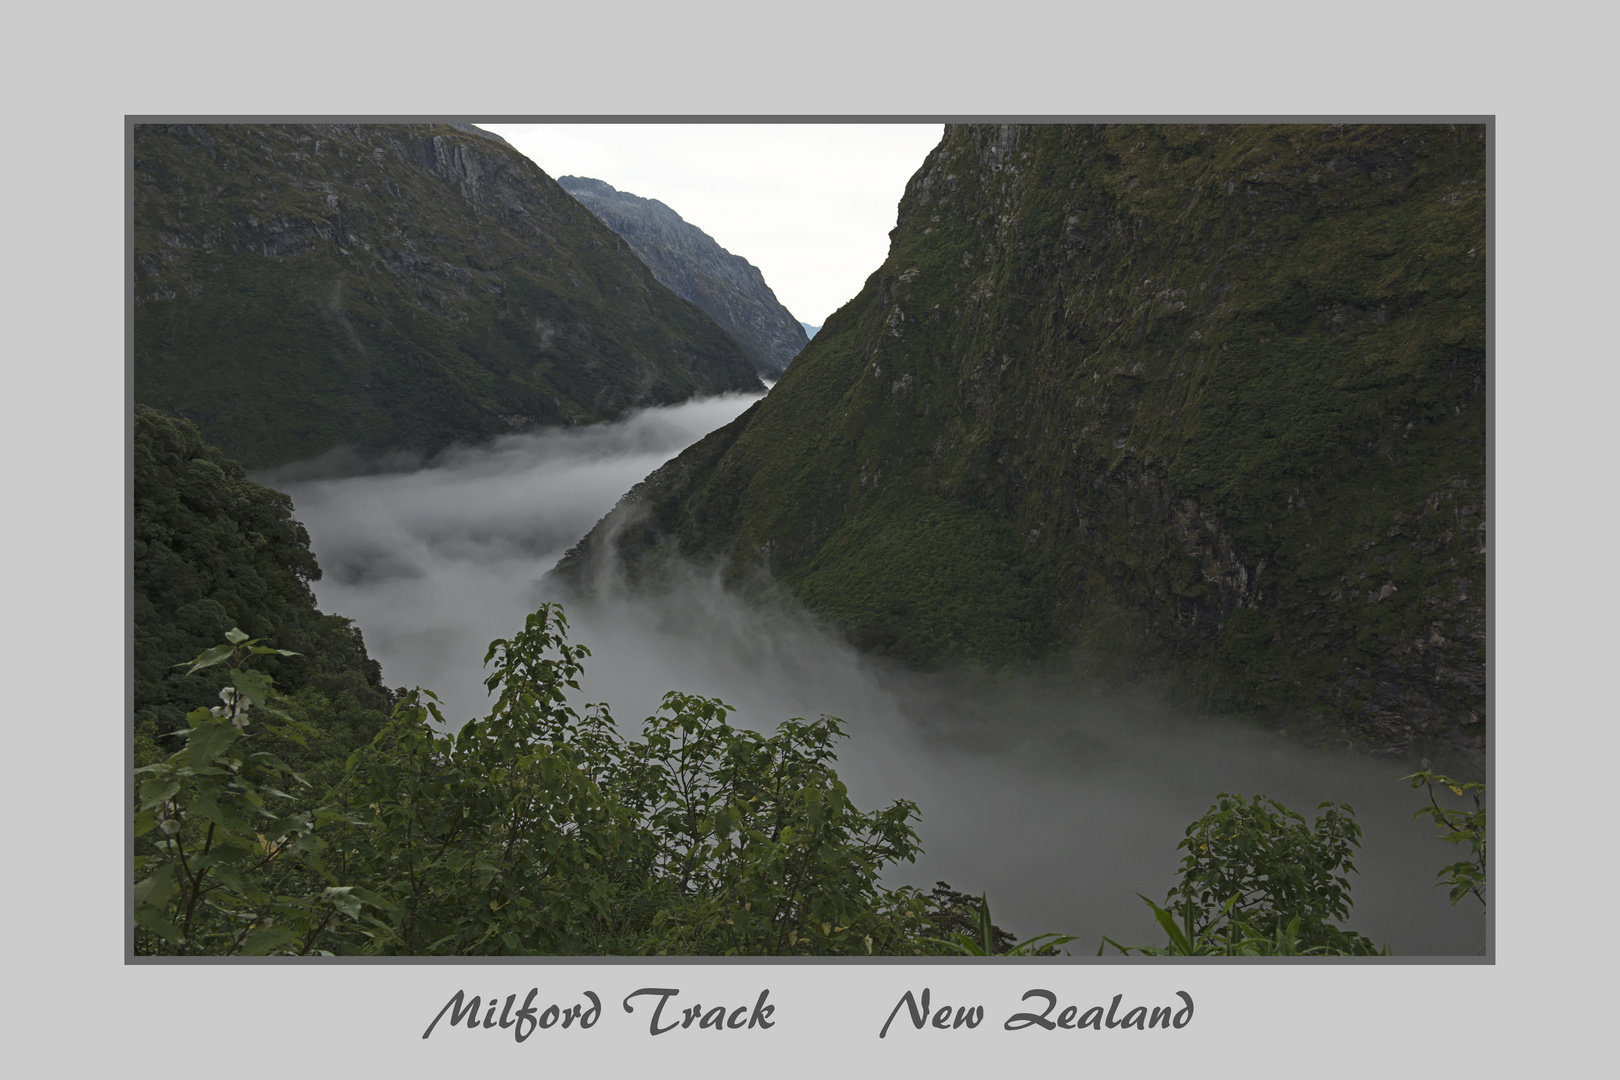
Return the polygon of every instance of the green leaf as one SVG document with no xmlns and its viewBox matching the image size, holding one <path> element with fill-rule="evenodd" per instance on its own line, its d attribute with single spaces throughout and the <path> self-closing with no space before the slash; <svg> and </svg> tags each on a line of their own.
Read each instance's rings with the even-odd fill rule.
<svg viewBox="0 0 1620 1080">
<path fill-rule="evenodd" d="M 189 750 L 192 769 L 202 769 L 221 755 L 237 737 L 238 731 L 233 725 L 220 721 L 210 723 L 200 724 L 190 732 Z"/>
<path fill-rule="evenodd" d="M 222 864 L 215 867 L 214 878 L 230 889 L 239 893 L 246 888 L 239 872 L 231 866 Z"/>
<path fill-rule="evenodd" d="M 396 906 L 385 898 L 368 889 L 356 886 L 351 888 L 351 895 L 364 903 L 386 911 L 396 911 Z"/>
<path fill-rule="evenodd" d="M 1137 895 L 1152 908 L 1156 920 L 1167 933 L 1173 950 L 1179 955 L 1193 955 L 1193 945 L 1180 926 L 1176 922 L 1173 915 L 1146 897 Z"/>
<path fill-rule="evenodd" d="M 153 907 L 137 908 L 134 914 L 136 924 L 156 934 L 172 944 L 179 945 L 182 940 L 180 932 L 166 916 L 161 908 Z"/>
<path fill-rule="evenodd" d="M 189 663 L 185 675 L 189 675 L 222 662 L 229 658 L 234 653 L 234 646 L 226 644 L 214 647 L 200 654 L 192 661 L 175 664 L 174 667 L 185 667 Z"/>
<path fill-rule="evenodd" d="M 245 669 L 231 669 L 231 678 L 233 685 L 256 707 L 265 707 L 270 699 L 272 678 L 261 672 Z"/>
<path fill-rule="evenodd" d="M 259 929 L 249 935 L 242 947 L 242 955 L 251 956 L 268 955 L 271 951 L 296 939 L 297 935 L 292 930 L 282 927 L 273 926 Z"/>
<path fill-rule="evenodd" d="M 177 780 L 167 780 L 162 777 L 157 777 L 142 783 L 140 789 L 141 809 L 150 809 L 166 801 L 179 791 L 180 785 Z"/>
<path fill-rule="evenodd" d="M 174 891 L 173 873 L 176 866 L 172 863 L 166 863 L 149 876 L 135 885 L 133 891 L 134 906 L 138 910 L 151 907 L 163 908 Z"/>
<path fill-rule="evenodd" d="M 234 627 L 225 634 L 225 636 L 232 646 L 238 645 L 248 640 L 249 636 L 241 631 Z"/>
<path fill-rule="evenodd" d="M 327 888 L 322 894 L 322 900 L 331 904 L 349 917 L 359 919 L 361 912 L 360 899 L 352 895 L 353 886 Z"/>
<path fill-rule="evenodd" d="M 237 836 L 216 830 L 214 845 L 209 856 L 205 856 L 211 866 L 226 865 L 243 860 L 251 855 L 257 856 L 261 850 L 256 844 L 252 844 Z M 203 859 L 198 859 L 199 866 Z"/>
<path fill-rule="evenodd" d="M 221 807 L 212 798 L 199 797 L 189 801 L 187 809 L 192 818 L 198 818 L 216 823 L 219 827 L 228 831 L 243 828 L 243 823 L 239 815 L 225 807 Z M 222 839 L 216 834 L 216 845 Z"/>
</svg>

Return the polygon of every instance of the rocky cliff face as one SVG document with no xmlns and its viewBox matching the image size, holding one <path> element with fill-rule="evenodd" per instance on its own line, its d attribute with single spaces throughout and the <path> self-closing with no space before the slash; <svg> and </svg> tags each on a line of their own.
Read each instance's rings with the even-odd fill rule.
<svg viewBox="0 0 1620 1080">
<path fill-rule="evenodd" d="M 531 426 L 596 421 L 703 393 L 759 389 L 755 366 L 714 322 L 661 286 L 616 235 L 503 140 L 466 125 L 143 125 L 136 127 L 134 153 L 135 399 L 200 423 L 212 441 L 252 469 L 305 458 L 342 444 L 370 451 L 402 448 L 423 451 Z"/>
<path fill-rule="evenodd" d="M 777 377 L 808 341 L 802 325 L 779 303 L 758 269 L 741 257 L 731 253 L 662 202 L 619 191 L 601 180 L 565 175 L 557 181 L 626 242 L 662 284 L 703 310 L 733 337 L 765 376 Z"/>
<path fill-rule="evenodd" d="M 766 400 L 638 485 L 559 567 L 559 578 L 584 586 L 592 566 L 614 560 L 638 576 L 674 556 L 721 560 L 736 583 L 765 570 L 866 648 L 912 662 L 1010 664 L 1073 656 L 1124 676 L 1155 676 L 1207 709 L 1249 712 L 1390 752 L 1479 751 L 1485 720 L 1485 149 L 1482 129 L 1452 126 L 973 126 L 953 126 L 906 188 L 888 259 L 854 300 L 832 316 Z"/>
</svg>

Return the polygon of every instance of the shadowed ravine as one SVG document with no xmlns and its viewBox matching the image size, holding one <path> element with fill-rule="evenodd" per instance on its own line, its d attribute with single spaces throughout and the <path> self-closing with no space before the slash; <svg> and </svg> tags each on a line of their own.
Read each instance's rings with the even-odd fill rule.
<svg viewBox="0 0 1620 1080">
<path fill-rule="evenodd" d="M 485 447 L 450 451 L 425 465 L 354 476 L 358 462 L 335 457 L 255 477 L 290 493 L 326 575 L 315 587 L 321 607 L 356 619 L 388 683 L 433 689 L 460 720 L 485 708 L 480 662 L 490 639 L 511 635 L 541 600 L 564 600 L 574 640 L 590 647 L 580 701 L 606 701 L 628 734 L 672 688 L 721 698 L 738 710 L 732 721 L 767 730 L 789 716 L 839 715 L 851 734 L 839 757 L 840 774 L 863 809 L 905 797 L 919 803 L 924 857 L 891 873 L 887 883 L 927 886 L 939 878 L 964 891 L 988 893 L 997 922 L 1021 936 L 1051 930 L 1080 935 L 1070 950 L 1089 955 L 1103 934 L 1134 945 L 1163 939 L 1136 892 L 1160 899 L 1173 879 L 1183 829 L 1223 791 L 1267 794 L 1306 814 L 1321 800 L 1351 802 L 1365 831 L 1349 926 L 1404 955 L 1477 954 L 1485 923 L 1471 898 L 1453 909 L 1432 882 L 1453 851 L 1433 838 L 1433 825 L 1410 819 L 1420 796 L 1400 781 L 1402 763 L 1309 750 L 1255 728 L 1204 718 L 1177 717 L 1145 695 L 1101 693 L 1053 679 L 990 680 L 902 671 L 863 658 L 790 603 L 744 605 L 696 568 L 655 597 L 626 595 L 609 584 L 589 603 L 562 596 L 540 579 L 631 486 L 691 442 L 744 410 L 756 397 L 730 396 L 639 413 L 624 423 L 503 438 Z"/>
</svg>

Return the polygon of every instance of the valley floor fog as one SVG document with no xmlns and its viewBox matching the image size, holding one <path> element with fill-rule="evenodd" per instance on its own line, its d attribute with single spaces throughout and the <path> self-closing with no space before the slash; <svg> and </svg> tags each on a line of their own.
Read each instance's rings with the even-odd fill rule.
<svg viewBox="0 0 1620 1080">
<path fill-rule="evenodd" d="M 1078 934 L 1074 954 L 1092 954 L 1104 934 L 1128 944 L 1162 943 L 1163 936 L 1136 892 L 1160 901 L 1175 877 L 1183 831 L 1223 791 L 1270 795 L 1308 816 L 1320 801 L 1350 802 L 1364 831 L 1350 926 L 1403 955 L 1475 955 L 1484 947 L 1484 921 L 1472 897 L 1454 909 L 1434 885 L 1438 868 L 1457 857 L 1426 822 L 1411 820 L 1421 795 L 1399 781 L 1402 765 L 1310 750 L 1244 725 L 1175 716 L 1148 697 L 1098 693 L 1058 680 L 987 681 L 900 671 L 861 657 L 789 603 L 746 606 L 695 569 L 656 596 L 630 596 L 608 585 L 591 602 L 567 601 L 571 640 L 590 648 L 578 704 L 606 701 L 626 735 L 634 735 L 668 689 L 719 697 L 737 710 L 731 722 L 766 730 L 787 717 L 840 716 L 850 732 L 837 766 L 857 804 L 868 811 L 899 797 L 919 803 L 924 857 L 889 872 L 885 883 L 929 887 L 937 878 L 971 894 L 988 893 L 995 921 L 1022 937 L 1047 930 Z M 566 598 L 541 578 L 634 484 L 693 441 L 741 413 L 758 395 L 734 395 L 646 411 L 618 424 L 523 435 L 355 476 L 366 464 L 341 455 L 255 477 L 292 495 L 326 576 L 315 587 L 321 608 L 355 618 L 389 685 L 420 685 L 440 695 L 453 719 L 485 711 L 481 661 L 489 641 L 515 633 L 539 602 Z"/>
</svg>

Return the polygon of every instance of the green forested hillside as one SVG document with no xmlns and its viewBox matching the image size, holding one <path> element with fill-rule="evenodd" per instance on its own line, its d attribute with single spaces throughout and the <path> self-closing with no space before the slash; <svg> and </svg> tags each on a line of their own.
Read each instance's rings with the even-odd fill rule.
<svg viewBox="0 0 1620 1080">
<path fill-rule="evenodd" d="M 217 705 L 218 680 L 203 674 L 185 675 L 179 666 L 220 642 L 232 627 L 302 656 L 263 658 L 263 667 L 290 696 L 293 711 L 324 732 L 295 765 L 330 764 L 332 773 L 353 748 L 371 739 L 391 705 L 392 696 L 382 684 L 380 666 L 368 657 L 360 632 L 346 617 L 318 612 L 309 583 L 321 577 L 304 527 L 292 518 L 289 497 L 247 480 L 241 466 L 206 444 L 194 425 L 136 405 L 134 426 L 133 613 L 135 763 L 155 761 L 169 733 L 186 729 L 185 715 L 195 707 Z"/>
<path fill-rule="evenodd" d="M 497 138 L 445 125 L 136 125 L 134 143 L 135 399 L 200 423 L 211 440 L 250 469 L 311 457 L 345 443 L 362 451 L 420 450 L 541 425 L 599 421 L 699 394 L 761 388 L 751 362 L 709 317 L 659 284 L 618 237 L 532 163 Z"/>
<path fill-rule="evenodd" d="M 916 663 L 1014 664 L 1074 654 L 1121 674 L 1160 673 L 1201 705 L 1306 720 L 1386 748 L 1478 747 L 1484 721 L 1486 209 L 1484 129 L 1453 125 L 954 125 L 906 187 L 888 258 L 856 299 L 832 316 L 765 401 L 649 478 L 558 567 L 566 581 L 615 544 L 621 562 L 642 573 L 670 554 L 724 561 L 736 582 L 764 568 L 867 649 Z"/>
</svg>

